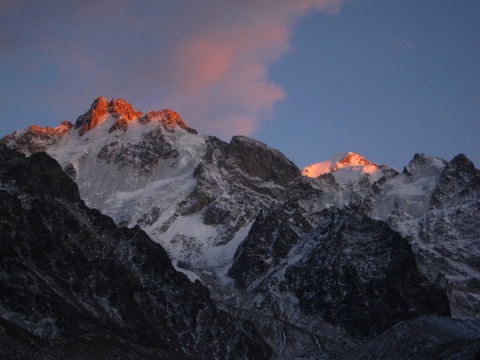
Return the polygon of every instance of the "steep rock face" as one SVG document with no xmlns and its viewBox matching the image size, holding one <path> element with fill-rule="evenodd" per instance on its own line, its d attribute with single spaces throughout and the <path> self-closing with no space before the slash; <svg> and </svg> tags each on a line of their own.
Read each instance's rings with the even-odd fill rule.
<svg viewBox="0 0 480 360">
<path fill-rule="evenodd" d="M 179 155 L 160 128 L 156 128 L 150 132 L 144 134 L 139 141 L 125 144 L 120 144 L 117 140 L 103 146 L 97 156 L 98 160 L 107 162 L 114 165 L 120 169 L 133 168 L 140 174 L 150 174 L 155 168 L 159 166 L 161 160 L 165 160 L 171 158 L 175 158 Z"/>
<path fill-rule="evenodd" d="M 462 317 L 467 317 L 480 314 L 480 250 L 480 195 L 480 171 L 475 168 L 472 162 L 463 155 L 458 155 L 447 164 L 432 195 L 429 207 L 424 217 L 419 224 L 419 256 L 421 265 L 427 267 L 426 271 L 432 275 L 442 273 L 447 277 L 452 291 L 450 296 L 457 316 Z"/>
<path fill-rule="evenodd" d="M 449 315 L 449 305 L 446 293 L 447 289 L 431 283 L 419 272 L 412 250 L 406 239 L 390 229 L 384 222 L 372 220 L 351 208 L 342 211 L 332 208 L 313 212 L 289 202 L 260 212 L 245 239 L 238 248 L 228 275 L 234 279 L 234 285 L 215 295 L 226 310 L 238 317 L 253 320 L 266 340 L 276 349 L 279 358 L 293 358 L 310 352 L 339 354 L 358 344 L 358 339 L 372 338 L 397 322 L 428 314 Z"/>
<path fill-rule="evenodd" d="M 123 356 L 147 354 L 154 359 L 164 356 L 215 358 L 269 358 L 270 351 L 255 334 L 254 330 L 248 323 L 235 322 L 215 307 L 206 289 L 198 282 L 192 283 L 182 274 L 175 271 L 164 249 L 152 242 L 140 228 L 118 228 L 111 219 L 84 206 L 74 183 L 64 174 L 56 162 L 42 152 L 27 158 L 2 146 L 0 150 L 0 230 L 1 248 L 0 283 L 1 325 L 4 330 L 1 341 L 12 343 L 9 336 L 21 333 L 25 343 L 23 349 L 37 349 L 39 354 L 49 353 L 49 348 L 58 344 L 61 350 L 52 358 L 61 358 L 72 349 L 72 342 L 85 340 L 87 350 L 95 353 L 95 342 L 106 342 L 114 350 L 118 346 L 124 350 Z M 2 351 L 5 356 L 12 356 L 8 349 Z M 13 351 L 22 351 L 18 342 Z"/>
<path fill-rule="evenodd" d="M 343 328 L 352 336 L 358 338 L 371 338 L 399 321 L 430 314 L 449 315 L 449 305 L 445 290 L 428 283 L 418 270 L 412 250 L 406 239 L 390 229 L 384 222 L 375 221 L 357 212 L 326 209 L 314 215 L 287 205 L 271 211 L 261 211 L 244 242 L 239 246 L 232 266 L 227 273 L 235 280 L 235 285 L 246 293 L 256 293 L 252 299 L 239 294 L 239 299 L 230 298 L 224 301 L 236 307 L 250 302 L 253 309 L 259 303 L 268 302 L 266 313 L 273 311 L 276 316 L 298 325 L 297 314 L 290 314 L 291 310 L 283 305 L 293 293 L 300 311 L 307 317 L 322 318 L 329 323 Z M 307 324 L 303 329 L 307 332 L 321 334 Z"/>
<path fill-rule="evenodd" d="M 108 115 L 112 115 L 116 120 L 109 131 L 112 132 L 116 130 L 126 130 L 132 120 L 136 119 L 142 115 L 142 112 L 136 112 L 131 105 L 122 99 L 113 99 L 109 102 L 103 97 L 97 97 L 87 112 L 78 118 L 75 124 L 75 129 L 80 128 L 80 135 L 83 135 L 90 130 L 94 128 L 105 119 Z"/>
<path fill-rule="evenodd" d="M 414 158 L 405 168 L 403 172 L 385 182 L 376 196 L 374 200 L 374 206 L 368 214 L 372 218 L 386 221 L 393 228 L 398 231 L 404 236 L 409 237 L 415 237 L 418 230 L 417 226 L 419 221 L 425 214 L 428 208 L 432 194 L 437 186 L 440 176 L 445 167 L 447 162 L 441 159 L 427 156 L 423 154 L 415 154 Z"/>
<path fill-rule="evenodd" d="M 0 145 L 2 155 L 0 173 L 2 177 L 2 187 L 7 189 L 11 186 L 16 187 L 29 196 L 34 197 L 38 194 L 42 194 L 49 197 L 62 199 L 69 202 L 76 203 L 81 201 L 77 185 L 66 176 L 56 161 L 46 154 L 42 152 L 33 154 L 29 159 L 28 167 L 26 164 L 28 162 L 23 158 L 18 153 L 7 148 L 3 145 Z"/>
<path fill-rule="evenodd" d="M 257 217 L 244 241 L 241 243 L 236 252 L 233 264 L 227 274 L 235 280 L 237 287 L 244 289 L 247 288 L 254 288 L 258 283 L 287 257 L 291 249 L 299 242 L 301 235 L 309 232 L 312 228 L 311 224 L 302 216 L 302 210 L 297 204 L 293 203 L 272 211 L 262 210 Z"/>
<path fill-rule="evenodd" d="M 480 275 L 478 260 L 478 252 L 480 237 L 478 211 L 480 207 L 479 172 L 464 155 L 457 156 L 451 162 L 417 153 L 401 174 L 385 182 L 377 195 L 373 200 L 374 205 L 368 216 L 384 220 L 394 229 L 409 239 L 421 270 L 433 281 L 440 283 L 447 281 L 450 289 L 449 296 L 453 316 L 461 318 L 478 318 L 480 304 L 478 286 Z"/>
<path fill-rule="evenodd" d="M 228 148 L 228 154 L 224 166 L 233 171 L 239 169 L 243 170 L 246 174 L 252 177 L 258 178 L 266 182 L 273 182 L 284 186 L 300 175 L 299 169 L 280 152 L 252 139 L 242 136 L 234 136 L 231 141 Z"/>
<path fill-rule="evenodd" d="M 196 268 L 223 267 L 232 260 L 236 245 L 242 240 L 239 235 L 246 231 L 262 208 L 267 208 L 281 201 L 286 201 L 300 193 L 311 190 L 307 183 L 291 191 L 290 182 L 302 182 L 298 168 L 279 152 L 257 141 L 244 137 L 234 137 L 229 144 L 214 137 L 208 137 L 206 141 L 206 152 L 193 174 L 196 181 L 195 188 L 177 207 L 176 218 L 183 217 L 200 216 L 205 230 L 213 233 L 208 240 L 200 239 L 200 243 L 210 243 L 213 247 L 212 254 L 219 251 L 224 253 L 220 256 L 210 257 L 208 247 L 204 253 L 201 249 L 198 256 L 194 256 L 189 259 L 184 258 L 185 251 L 177 250 L 177 254 L 186 262 Z M 183 230 L 174 224 L 165 228 L 168 233 L 173 235 L 177 230 L 180 235 Z M 203 256 L 212 260 L 204 262 Z"/>
<path fill-rule="evenodd" d="M 80 128 L 80 135 L 84 135 L 88 131 L 93 128 L 107 115 L 109 106 L 107 100 L 103 97 L 98 97 L 92 104 L 89 110 L 78 118 L 75 124 L 75 129 Z"/>
<path fill-rule="evenodd" d="M 314 247 L 299 261 L 289 266 L 285 274 L 288 283 L 299 300 L 299 306 L 306 314 L 321 315 L 328 322 L 342 327 L 354 337 L 371 338 L 400 321 L 428 314 L 450 315 L 448 300 L 443 291 L 428 284 L 418 271 L 413 253 L 408 242 L 382 222 L 372 220 L 358 213 L 344 214 L 338 211 L 325 211 L 324 218 L 305 241 Z"/>
</svg>

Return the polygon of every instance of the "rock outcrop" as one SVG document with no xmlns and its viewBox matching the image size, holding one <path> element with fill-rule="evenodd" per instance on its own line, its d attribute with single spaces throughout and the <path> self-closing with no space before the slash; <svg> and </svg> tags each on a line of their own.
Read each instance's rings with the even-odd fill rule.
<svg viewBox="0 0 480 360">
<path fill-rule="evenodd" d="M 9 345 L 0 349 L 1 357 L 28 356 L 57 359 L 88 354 L 105 358 L 167 358 L 268 358 L 271 352 L 248 322 L 236 321 L 215 307 L 206 288 L 198 282 L 192 283 L 185 276 L 174 269 L 164 249 L 150 240 L 140 228 L 120 228 L 108 217 L 95 210 L 87 208 L 81 200 L 75 183 L 63 173 L 59 165 L 45 153 L 37 153 L 28 158 L 0 145 L 0 277 L 0 343 Z"/>
</svg>

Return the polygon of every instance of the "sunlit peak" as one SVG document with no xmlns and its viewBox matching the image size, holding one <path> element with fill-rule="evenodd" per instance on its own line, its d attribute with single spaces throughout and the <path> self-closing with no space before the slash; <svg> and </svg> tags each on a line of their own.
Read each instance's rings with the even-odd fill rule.
<svg viewBox="0 0 480 360">
<path fill-rule="evenodd" d="M 378 165 L 369 161 L 357 153 L 349 152 L 344 152 L 337 154 L 329 159 L 321 162 L 312 164 L 306 167 L 302 171 L 302 175 L 315 178 L 329 172 L 334 172 L 340 169 L 347 168 L 353 171 L 360 171 L 366 173 L 372 173 L 378 170 Z"/>
</svg>

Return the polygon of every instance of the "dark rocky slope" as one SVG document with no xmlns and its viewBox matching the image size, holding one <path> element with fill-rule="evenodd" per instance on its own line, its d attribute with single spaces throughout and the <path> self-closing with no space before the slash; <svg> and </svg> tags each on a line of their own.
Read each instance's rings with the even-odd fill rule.
<svg viewBox="0 0 480 360">
<path fill-rule="evenodd" d="M 429 207 L 424 218 L 420 221 L 418 259 L 420 264 L 431 277 L 442 274 L 447 277 L 451 290 L 450 299 L 456 311 L 456 315 L 461 318 L 480 317 L 480 172 L 468 158 L 461 154 L 446 164 L 445 168 L 440 177 L 439 182 L 433 193 Z"/>
<path fill-rule="evenodd" d="M 338 346 L 324 330 L 325 326 L 318 323 L 320 319 L 345 331 L 354 339 L 370 339 L 399 322 L 428 314 L 450 315 L 449 303 L 446 294 L 447 289 L 428 281 L 419 271 L 410 244 L 384 222 L 373 220 L 355 211 L 332 209 L 327 209 L 315 214 L 310 214 L 310 222 L 314 216 L 316 225 L 312 227 L 305 217 L 301 208 L 287 203 L 270 211 L 261 211 L 244 242 L 238 248 L 233 264 L 228 273 L 235 281 L 238 294 L 223 301 L 234 308 L 257 308 L 257 312 L 296 325 L 308 334 L 312 334 L 321 338 L 326 349 Z M 298 310 L 292 312 L 292 296 Z M 310 321 L 301 320 L 301 317 L 313 319 Z"/>
<path fill-rule="evenodd" d="M 235 321 L 216 308 L 205 287 L 198 282 L 192 283 L 182 274 L 175 271 L 164 249 L 155 243 L 138 227 L 131 229 L 117 227 L 109 217 L 86 207 L 80 199 L 77 187 L 54 160 L 44 153 L 37 153 L 28 158 L 4 146 L 0 145 L 0 280 L 0 355 L 5 358 L 17 356 L 32 358 L 63 358 L 79 356 L 110 358 L 193 358 L 269 358 L 271 351 L 256 334 L 254 328 L 247 322 Z"/>
<path fill-rule="evenodd" d="M 355 338 L 370 338 L 384 331 L 398 322 L 427 314 L 450 315 L 449 303 L 445 291 L 432 284 L 428 283 L 418 270 L 412 250 L 406 239 L 390 229 L 384 222 L 376 221 L 358 213 L 349 214 L 336 210 L 325 210 L 320 223 L 307 237 L 305 241 L 312 244 L 312 249 L 299 261 L 289 266 L 285 275 L 288 284 L 299 300 L 299 305 L 303 312 L 315 316 L 321 316 L 330 323 L 343 328 Z"/>
</svg>

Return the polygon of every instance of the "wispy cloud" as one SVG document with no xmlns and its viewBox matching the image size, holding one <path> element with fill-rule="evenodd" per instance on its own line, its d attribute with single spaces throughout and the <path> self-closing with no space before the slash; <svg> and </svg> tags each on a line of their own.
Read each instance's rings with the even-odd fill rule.
<svg viewBox="0 0 480 360">
<path fill-rule="evenodd" d="M 174 48 L 171 59 L 178 65 L 175 69 L 175 83 L 172 87 L 168 102 L 183 110 L 185 116 L 195 122 L 197 118 L 210 131 L 219 134 L 229 134 L 236 133 L 249 134 L 260 126 L 261 121 L 269 117 L 275 103 L 286 97 L 285 91 L 269 79 L 268 66 L 288 50 L 291 31 L 295 21 L 309 10 L 318 10 L 333 13 L 339 11 L 340 1 L 321 1 L 309 1 L 229 2 L 227 7 L 226 2 L 217 2 L 213 17 L 203 14 L 199 17 L 206 20 Z"/>
<path fill-rule="evenodd" d="M 52 103 L 58 112 L 66 111 L 68 105 L 101 95 L 113 97 L 123 97 L 142 110 L 170 107 L 178 111 L 187 122 L 201 131 L 226 137 L 236 133 L 249 134 L 259 127 L 271 114 L 275 104 L 287 96 L 281 86 L 272 82 L 268 73 L 269 66 L 289 50 L 291 33 L 296 23 L 309 11 L 320 11 L 330 14 L 339 12 L 343 0 L 275 0 L 255 1 L 251 0 L 159 1 L 104 0 L 99 2 L 90 0 L 68 2 L 53 0 L 40 5 L 33 1 L 25 1 L 0 20 L 15 33 L 16 42 L 15 53 L 19 66 L 16 71 L 34 61 L 43 72 L 35 76 L 35 82 L 31 82 L 32 92 Z M 17 82 L 32 80 L 32 75 L 25 72 L 16 77 Z M 43 83 L 38 80 L 43 77 L 49 79 Z"/>
</svg>

